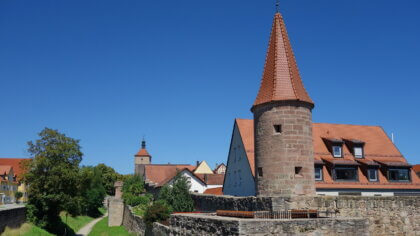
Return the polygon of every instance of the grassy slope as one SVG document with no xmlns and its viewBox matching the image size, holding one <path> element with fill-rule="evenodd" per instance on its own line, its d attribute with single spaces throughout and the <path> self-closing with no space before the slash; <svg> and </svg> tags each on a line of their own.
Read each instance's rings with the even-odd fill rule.
<svg viewBox="0 0 420 236">
<path fill-rule="evenodd" d="M 20 228 L 16 229 L 11 229 L 7 227 L 5 231 L 0 235 L 5 236 L 53 236 L 53 235 L 42 229 L 31 224 L 28 223 L 24 223 Z"/>
<path fill-rule="evenodd" d="M 112 236 L 116 235 L 121 236 L 130 236 L 135 235 L 130 233 L 122 226 L 112 227 L 108 227 L 108 217 L 106 217 L 100 221 L 94 226 L 92 230 L 89 234 L 89 236 Z"/>
<path fill-rule="evenodd" d="M 80 229 L 85 225 L 94 219 L 95 218 L 93 218 L 89 216 L 79 216 L 73 217 L 69 215 L 67 217 L 67 222 L 66 219 L 66 213 L 64 212 L 63 211 L 60 215 L 62 222 L 63 222 L 76 232 Z"/>
</svg>

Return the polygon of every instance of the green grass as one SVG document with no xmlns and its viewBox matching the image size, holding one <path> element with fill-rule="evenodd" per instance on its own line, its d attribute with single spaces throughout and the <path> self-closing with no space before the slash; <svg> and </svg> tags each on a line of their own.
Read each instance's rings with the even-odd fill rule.
<svg viewBox="0 0 420 236">
<path fill-rule="evenodd" d="M 53 236 L 53 235 L 42 229 L 29 223 L 25 223 L 19 228 L 15 229 L 11 229 L 8 227 L 7 227 L 1 236 Z"/>
<path fill-rule="evenodd" d="M 134 236 L 134 234 L 129 233 L 123 226 L 109 227 L 108 226 L 108 217 L 105 217 L 105 218 L 101 220 L 94 226 L 92 230 L 89 234 L 89 236 L 116 236 L 114 235 L 123 236 Z"/>
<path fill-rule="evenodd" d="M 148 206 L 144 205 L 139 205 L 132 208 L 134 214 L 138 216 L 144 217 L 146 210 Z"/>
<path fill-rule="evenodd" d="M 93 218 L 89 216 L 76 216 L 74 217 L 69 214 L 67 217 L 67 222 L 66 219 L 66 214 L 67 213 L 64 212 L 60 213 L 60 217 L 63 223 L 67 224 L 68 226 L 76 232 L 88 223 L 94 219 L 95 218 Z"/>
</svg>

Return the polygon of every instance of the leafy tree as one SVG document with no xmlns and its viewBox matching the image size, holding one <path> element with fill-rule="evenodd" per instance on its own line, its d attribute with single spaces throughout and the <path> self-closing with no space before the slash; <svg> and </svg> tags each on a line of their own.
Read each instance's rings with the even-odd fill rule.
<svg viewBox="0 0 420 236">
<path fill-rule="evenodd" d="M 171 213 L 170 208 L 165 201 L 160 200 L 155 202 L 149 207 L 146 210 L 144 217 L 146 224 L 150 225 L 157 221 L 164 221 L 168 219 Z"/>
<path fill-rule="evenodd" d="M 102 175 L 101 170 L 97 167 L 84 167 L 80 169 L 80 186 L 79 192 L 81 195 L 81 201 L 80 205 L 81 209 L 81 213 L 86 214 L 93 217 L 98 216 L 101 214 L 98 209 L 103 205 L 103 201 L 106 193 L 102 183 Z"/>
<path fill-rule="evenodd" d="M 23 195 L 23 193 L 19 191 L 18 190 L 15 194 L 15 198 L 17 202 Z"/>
<path fill-rule="evenodd" d="M 174 179 L 172 186 L 166 185 L 160 190 L 159 194 L 158 199 L 164 201 L 171 207 L 173 211 L 178 212 L 189 212 L 194 210 L 194 203 L 189 192 L 190 186 L 186 177 L 178 173 Z"/>
<path fill-rule="evenodd" d="M 39 139 L 34 142 L 28 142 L 28 151 L 33 158 L 27 165 L 27 172 L 24 177 L 24 181 L 29 184 L 28 194 L 27 215 L 28 220 L 41 227 L 45 228 L 51 232 L 62 234 L 61 230 L 63 229 L 59 214 L 62 211 L 66 211 L 72 214 L 77 214 L 79 209 L 78 205 L 80 198 L 76 193 L 78 188 L 79 180 L 79 173 L 78 166 L 82 159 L 83 154 L 80 150 L 79 141 L 69 137 L 53 129 L 46 128 L 39 133 Z"/>
<path fill-rule="evenodd" d="M 95 166 L 101 171 L 102 175 L 102 183 L 106 191 L 106 194 L 112 196 L 115 194 L 115 190 L 114 185 L 115 181 L 124 179 L 123 178 L 123 176 L 115 171 L 112 167 L 106 166 L 106 165 L 102 163 Z"/>
<path fill-rule="evenodd" d="M 125 203 L 129 205 L 134 206 L 141 204 L 147 204 L 151 200 L 146 196 L 142 196 L 143 193 L 145 193 L 144 184 L 143 178 L 137 175 L 130 175 L 124 182 L 122 190 L 123 193 L 122 197 Z"/>
</svg>

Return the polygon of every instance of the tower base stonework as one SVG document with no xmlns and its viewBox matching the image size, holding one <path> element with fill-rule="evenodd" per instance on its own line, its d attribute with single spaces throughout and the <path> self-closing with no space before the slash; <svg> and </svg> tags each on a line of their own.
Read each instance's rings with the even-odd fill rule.
<svg viewBox="0 0 420 236">
<path fill-rule="evenodd" d="M 256 189 L 257 196 L 275 197 L 280 196 L 309 195 L 315 195 L 314 166 L 312 131 L 312 115 L 311 110 L 313 105 L 304 102 L 296 101 L 280 101 L 253 107 L 254 119 L 255 151 Z"/>
</svg>

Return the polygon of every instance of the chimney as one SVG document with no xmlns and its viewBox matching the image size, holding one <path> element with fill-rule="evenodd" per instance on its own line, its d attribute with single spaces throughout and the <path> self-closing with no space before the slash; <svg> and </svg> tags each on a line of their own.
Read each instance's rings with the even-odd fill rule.
<svg viewBox="0 0 420 236">
<path fill-rule="evenodd" d="M 196 166 L 198 167 L 200 163 L 200 161 L 196 161 Z"/>
</svg>

